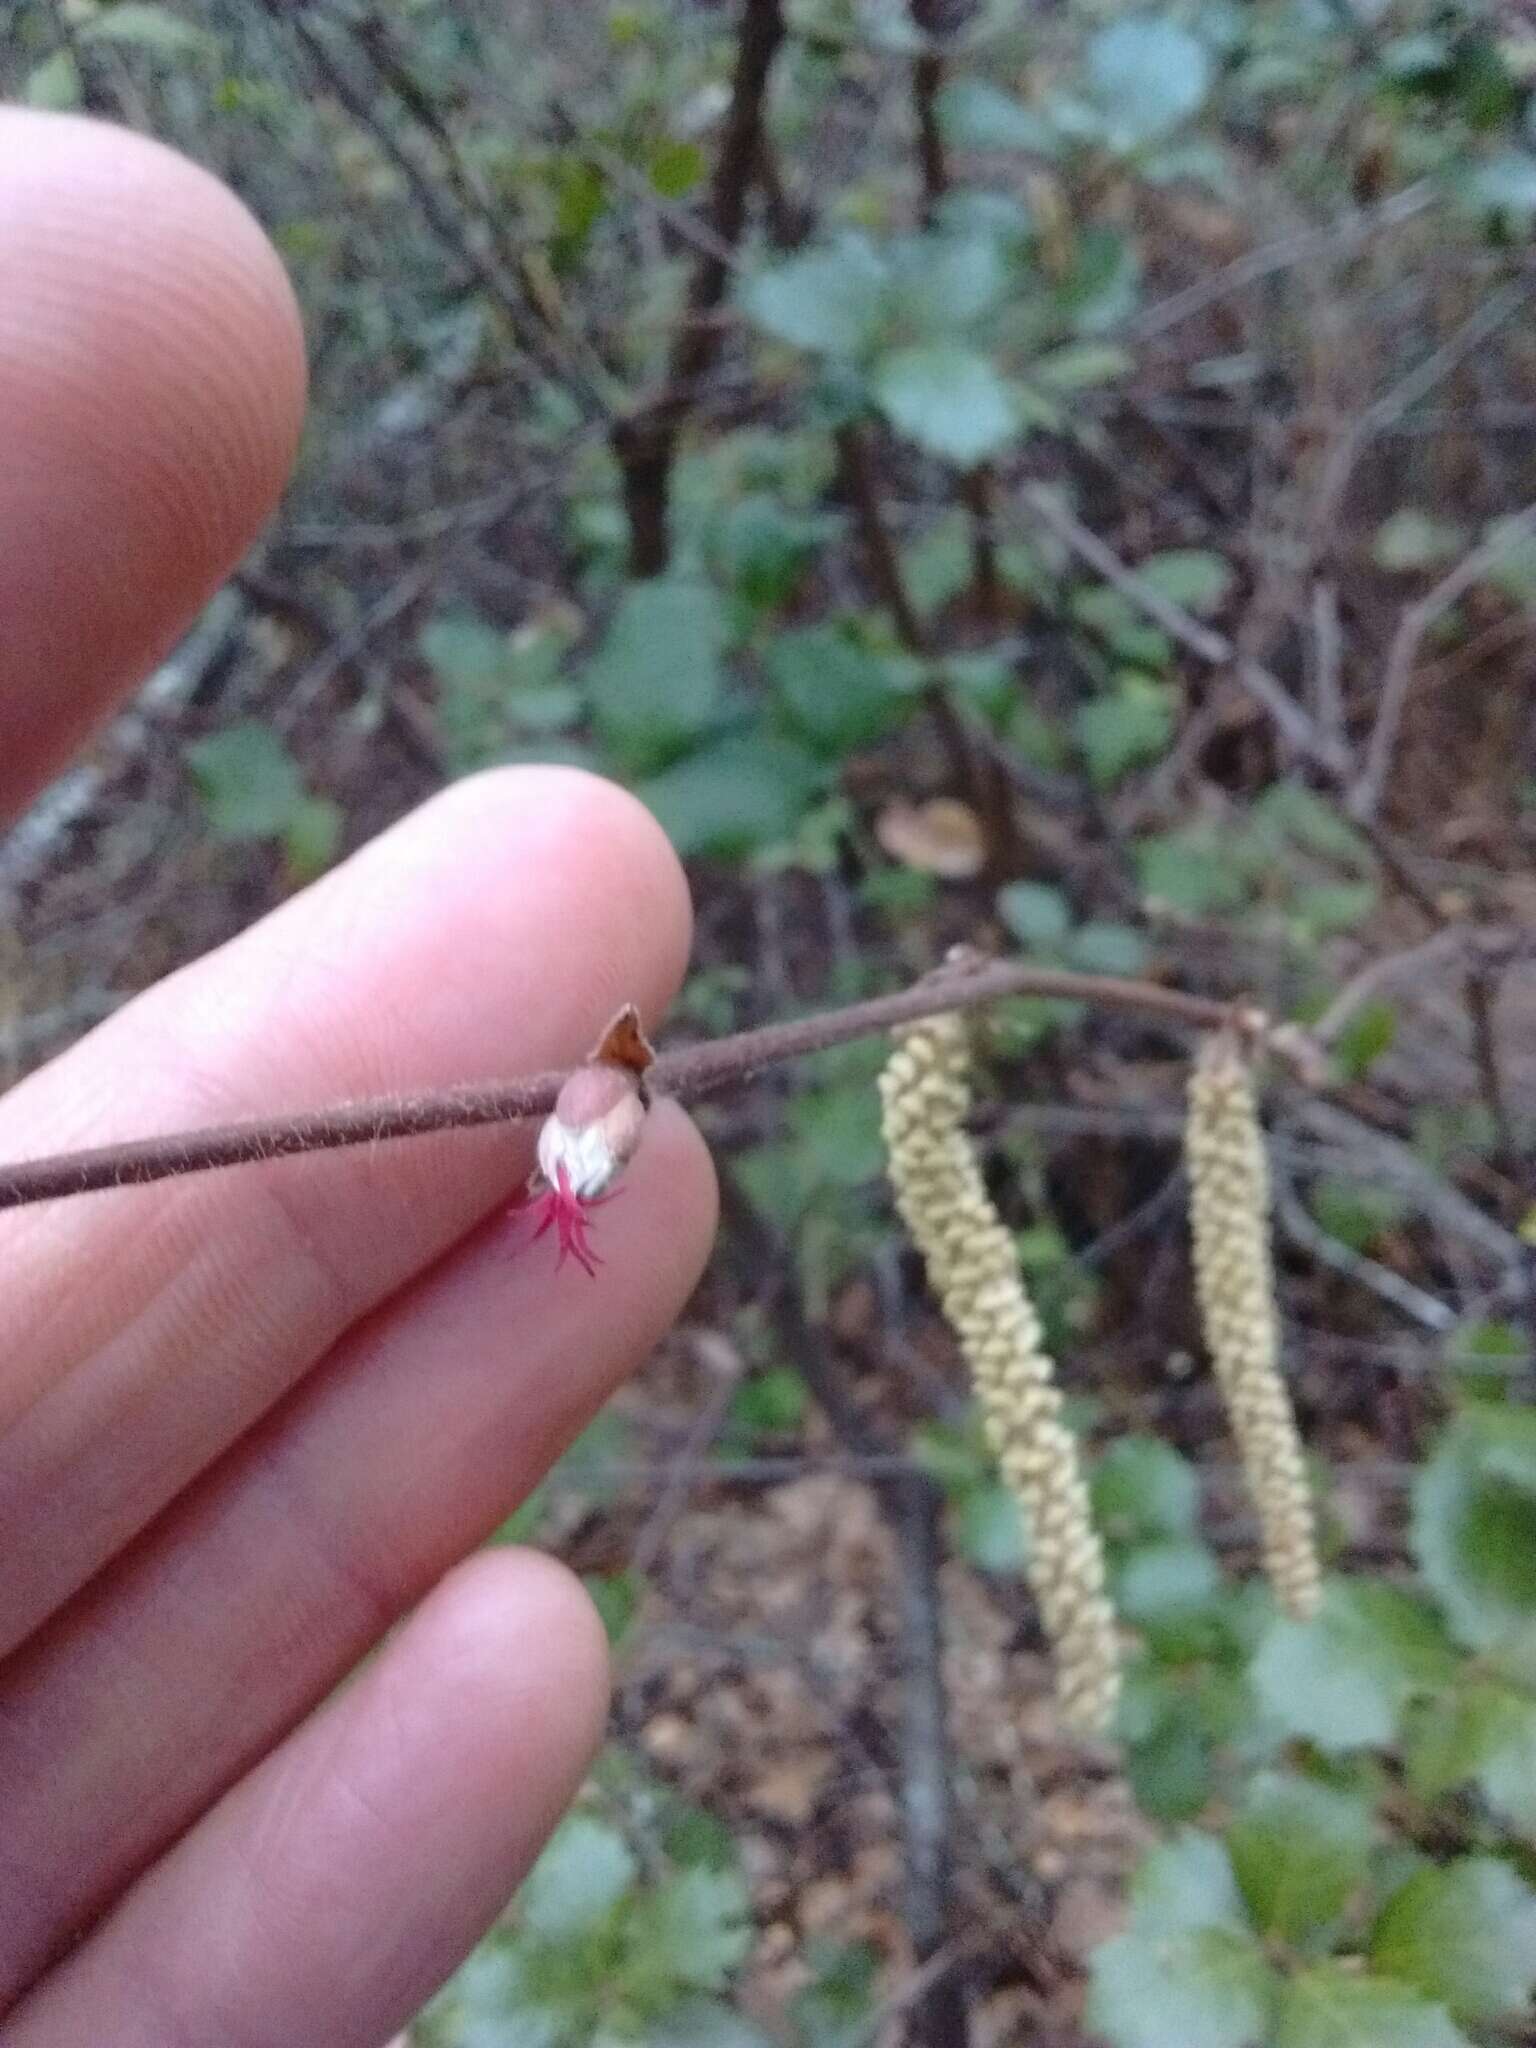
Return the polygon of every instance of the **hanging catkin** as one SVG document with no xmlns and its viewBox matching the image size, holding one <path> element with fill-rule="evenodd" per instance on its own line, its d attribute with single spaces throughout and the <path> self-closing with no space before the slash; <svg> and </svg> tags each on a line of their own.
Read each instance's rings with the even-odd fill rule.
<svg viewBox="0 0 1536 2048">
<path fill-rule="evenodd" d="M 1269 1184 L 1266 1157 L 1250 1064 L 1234 1033 L 1220 1033 L 1202 1043 L 1191 1074 L 1186 1142 L 1196 1286 L 1205 1340 L 1237 1441 L 1250 1494 L 1259 1516 L 1265 1568 L 1283 1610 L 1298 1620 L 1308 1620 L 1318 1609 L 1320 1582 L 1311 1498 L 1294 1412 L 1278 1365 L 1278 1322 L 1270 1247 Z"/>
<path fill-rule="evenodd" d="M 969 1106 L 967 1034 L 961 1017 L 949 1013 L 902 1029 L 880 1080 L 884 1135 L 897 1207 L 924 1259 L 931 1283 L 967 1361 L 1002 1476 L 1020 1503 L 1029 1535 L 1029 1578 L 1055 1658 L 1058 1696 L 1067 1722 L 1084 1733 L 1104 1733 L 1112 1717 L 1120 1686 L 1113 1611 L 1104 1591 L 1105 1571 L 1075 1440 L 1061 1420 L 1062 1397 L 1042 1345 L 1039 1320 L 1021 1282 L 1014 1241 L 996 1213 L 962 1122 Z"/>
</svg>

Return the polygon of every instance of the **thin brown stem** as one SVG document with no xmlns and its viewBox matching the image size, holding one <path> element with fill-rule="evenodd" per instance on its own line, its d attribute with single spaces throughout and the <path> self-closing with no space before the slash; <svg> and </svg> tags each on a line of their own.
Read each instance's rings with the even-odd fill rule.
<svg viewBox="0 0 1536 2048">
<path fill-rule="evenodd" d="M 996 527 L 996 472 L 990 463 L 982 462 L 962 478 L 960 494 L 970 519 L 971 557 L 971 599 L 982 618 L 994 623 L 1003 611 L 1003 588 L 999 563 Z"/>
<path fill-rule="evenodd" d="M 336 1107 L 155 1137 L 0 1167 L 0 1209 L 235 1165 L 531 1118 L 549 1113 L 566 1074 L 546 1072 L 503 1083 L 360 1101 Z M 648 1075 L 654 1091 L 687 1102 L 749 1079 L 768 1067 L 951 1009 L 968 1009 L 1011 996 L 1045 997 L 1128 1011 L 1201 1031 L 1238 1024 L 1263 1036 L 1268 1021 L 1251 1009 L 1150 983 L 1042 968 L 1015 961 L 965 962 L 884 997 L 663 1053 Z M 1308 1069 L 1305 1050 L 1289 1030 L 1270 1034 L 1272 1048 Z"/>
<path fill-rule="evenodd" d="M 932 225 L 940 203 L 949 189 L 949 170 L 937 105 L 945 74 L 944 57 L 936 51 L 923 51 L 914 61 L 912 91 L 923 192 L 923 218 L 925 225 Z"/>
<path fill-rule="evenodd" d="M 690 278 L 684 307 L 673 339 L 661 390 L 614 426 L 613 449 L 621 471 L 630 538 L 629 567 L 633 577 L 653 577 L 667 569 L 671 553 L 668 517 L 672 469 L 678 436 L 705 377 L 719 354 L 724 329 L 719 317 L 746 219 L 748 197 L 761 166 L 765 99 L 772 65 L 785 32 L 781 0 L 745 0 L 726 122 L 705 208 L 710 244 L 701 251 Z"/>
<path fill-rule="evenodd" d="M 838 429 L 835 439 L 842 489 L 850 504 L 870 580 L 907 651 L 927 661 L 935 657 L 931 639 L 910 594 L 895 541 L 885 517 L 869 435 L 862 422 L 852 421 Z M 953 783 L 966 795 L 980 819 L 993 865 L 1005 864 L 1017 844 L 1009 788 L 988 752 L 975 743 L 964 719 L 940 681 L 929 680 L 922 697 L 949 761 Z"/>
<path fill-rule="evenodd" d="M 1519 1174 L 1519 1156 L 1499 1049 L 1494 1013 L 1499 987 L 1498 968 L 1480 964 L 1469 970 L 1463 987 L 1471 1029 L 1474 1060 L 1477 1069 L 1482 1100 L 1489 1117 L 1494 1143 L 1494 1163 L 1513 1181 Z"/>
</svg>

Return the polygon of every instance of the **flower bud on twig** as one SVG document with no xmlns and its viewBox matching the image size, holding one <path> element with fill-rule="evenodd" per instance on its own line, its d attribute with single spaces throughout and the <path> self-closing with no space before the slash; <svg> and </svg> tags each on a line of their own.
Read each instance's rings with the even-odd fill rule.
<svg viewBox="0 0 1536 2048">
<path fill-rule="evenodd" d="M 1120 1687 L 1114 1615 L 1104 1590 L 1105 1568 L 1075 1439 L 1061 1420 L 1062 1397 L 1041 1342 L 1040 1323 L 1021 1281 L 1015 1244 L 992 1204 L 962 1122 L 969 1106 L 967 1033 L 962 1018 L 950 1012 L 902 1029 L 880 1081 L 884 1132 L 897 1207 L 924 1258 L 930 1281 L 965 1355 L 1003 1478 L 1021 1505 L 1030 1539 L 1028 1575 L 1056 1661 L 1058 1696 L 1067 1722 L 1084 1733 L 1102 1733 L 1111 1720 Z"/>
<path fill-rule="evenodd" d="M 537 1140 L 537 1171 L 514 1210 L 537 1215 L 536 1240 L 554 1228 L 559 1246 L 558 1267 L 570 1256 L 591 1276 L 600 1260 L 589 1243 L 590 1212 L 608 1198 L 611 1187 L 639 1145 L 647 1111 L 644 1075 L 654 1056 L 639 1027 L 638 1015 L 630 1005 L 613 1019 L 590 1060 L 567 1077 Z"/>
<path fill-rule="evenodd" d="M 1191 1075 L 1186 1143 L 1196 1284 L 1205 1340 L 1238 1444 L 1249 1491 L 1259 1516 L 1265 1570 L 1284 1611 L 1300 1621 L 1315 1614 L 1321 1593 L 1310 1490 L 1292 1404 L 1278 1364 L 1279 1333 L 1270 1245 L 1269 1177 L 1250 1063 L 1234 1032 L 1221 1032 L 1203 1041 Z"/>
</svg>

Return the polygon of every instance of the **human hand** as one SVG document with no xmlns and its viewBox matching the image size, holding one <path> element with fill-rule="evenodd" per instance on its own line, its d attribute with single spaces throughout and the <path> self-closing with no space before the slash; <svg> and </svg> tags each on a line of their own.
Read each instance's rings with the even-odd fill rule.
<svg viewBox="0 0 1536 2048">
<path fill-rule="evenodd" d="M 704 1148 L 680 1111 L 661 1104 L 603 1230 L 598 1283 L 530 1252 L 509 1256 L 501 1212 L 531 1164 L 532 1131 L 492 1129 L 295 1159 L 51 1204 L 0 1217 L 0 2000 L 5 2048 L 379 2047 L 458 1962 L 525 1871 L 600 1740 L 607 1682 L 603 1633 L 580 1587 L 553 1561 L 500 1549 L 463 1564 L 674 1317 L 707 1255 L 715 1195 Z M 200 171 L 137 137 L 70 118 L 0 112 L 0 811 L 14 810 L 167 646 L 246 544 L 280 487 L 296 438 L 304 382 L 297 316 L 272 250 L 233 199 Z M 151 990 L 0 1102 L 0 1159 L 369 1094 L 515 1075 L 580 1057 L 621 1000 L 654 1019 L 682 976 L 690 929 L 685 884 L 659 829 L 629 797 L 588 777 L 527 768 L 461 782 L 233 943 Z M 414 1605 L 415 1615 L 339 1693 L 342 1677 Z"/>
</svg>

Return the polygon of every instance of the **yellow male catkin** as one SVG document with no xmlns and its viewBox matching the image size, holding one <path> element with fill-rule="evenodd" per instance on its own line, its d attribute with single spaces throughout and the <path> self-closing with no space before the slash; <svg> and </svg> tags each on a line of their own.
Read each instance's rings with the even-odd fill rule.
<svg viewBox="0 0 1536 2048">
<path fill-rule="evenodd" d="M 1197 1293 L 1206 1343 L 1240 1451 L 1247 1484 L 1259 1517 L 1265 1569 L 1283 1610 L 1300 1621 L 1315 1615 L 1321 1593 L 1311 1497 L 1294 1413 L 1278 1363 L 1279 1333 L 1271 1255 L 1268 1169 L 1250 1064 L 1234 1033 L 1220 1033 L 1203 1042 L 1191 1073 L 1185 1143 L 1191 1194 L 1191 1221 Z"/>
<path fill-rule="evenodd" d="M 967 1034 L 961 1017 L 949 1013 L 902 1029 L 880 1080 L 884 1135 L 897 1207 L 923 1257 L 932 1286 L 967 1360 L 1002 1477 L 1020 1502 L 1030 1537 L 1029 1578 L 1056 1664 L 1058 1696 L 1065 1720 L 1083 1733 L 1103 1733 L 1112 1718 L 1120 1687 L 1114 1615 L 1104 1590 L 1105 1569 L 1074 1438 L 1061 1421 L 1062 1397 L 1042 1345 L 1039 1321 L 1020 1280 L 1015 1243 L 996 1213 L 962 1122 L 969 1106 Z"/>
</svg>

